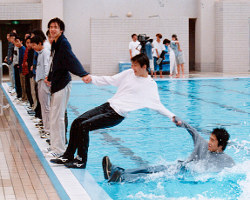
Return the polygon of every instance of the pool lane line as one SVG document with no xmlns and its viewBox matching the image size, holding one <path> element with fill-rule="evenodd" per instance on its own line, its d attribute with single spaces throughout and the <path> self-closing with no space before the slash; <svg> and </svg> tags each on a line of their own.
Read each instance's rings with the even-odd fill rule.
<svg viewBox="0 0 250 200">
<path fill-rule="evenodd" d="M 165 88 L 163 87 L 165 86 L 159 86 L 158 88 L 163 90 L 168 91 L 174 94 L 176 94 L 194 99 L 205 102 L 207 103 L 216 105 L 222 108 L 224 108 L 230 111 L 233 111 L 241 113 L 250 114 L 250 113 L 240 109 L 236 108 L 232 106 L 229 106 L 224 104 L 220 104 L 216 102 L 210 101 L 197 97 L 195 97 L 195 96 L 191 94 L 187 94 L 172 90 Z"/>
<path fill-rule="evenodd" d="M 5 90 L 1 84 L 0 83 L 0 88 L 1 88 L 12 109 L 15 114 L 27 137 L 34 150 L 42 165 L 51 181 L 59 197 L 64 200 L 70 200 L 69 196 L 68 195 L 64 189 L 60 182 L 52 170 L 47 161 L 44 157 L 43 154 L 28 129 L 25 124 L 22 118 L 18 112 L 15 107 Z"/>
<path fill-rule="evenodd" d="M 221 90 L 233 92 L 245 95 L 250 95 L 250 93 L 248 93 L 236 90 L 222 88 L 217 86 L 211 85 L 201 85 L 204 86 L 213 87 Z"/>
<path fill-rule="evenodd" d="M 139 166 L 148 166 L 149 162 L 145 160 L 140 157 L 135 155 L 135 152 L 134 152 L 129 148 L 121 144 L 119 141 L 121 141 L 121 138 L 115 138 L 111 136 L 111 135 L 104 131 L 103 130 L 101 131 L 95 130 L 97 131 L 93 131 L 93 135 L 94 134 L 100 133 L 103 137 L 103 140 L 107 142 L 118 149 L 118 150 L 124 157 L 125 158 L 129 157 L 131 160 L 135 161 L 135 163 Z M 69 103 L 68 104 L 68 109 L 69 107 L 72 111 L 77 117 L 81 115 L 80 114 L 77 109 L 77 108 L 73 106 Z"/>
</svg>

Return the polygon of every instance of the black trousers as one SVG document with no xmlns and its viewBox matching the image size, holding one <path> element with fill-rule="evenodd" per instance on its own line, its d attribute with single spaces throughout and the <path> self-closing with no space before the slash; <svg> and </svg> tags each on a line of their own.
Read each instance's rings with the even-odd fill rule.
<svg viewBox="0 0 250 200">
<path fill-rule="evenodd" d="M 15 87 L 17 95 L 17 98 L 21 98 L 22 96 L 22 91 L 20 79 L 20 74 L 19 70 L 18 65 L 15 65 L 14 67 L 15 81 Z"/>
<path fill-rule="evenodd" d="M 39 84 L 35 83 L 35 89 L 37 101 L 37 105 L 34 111 L 35 111 L 35 117 L 40 118 L 38 119 L 42 119 L 41 108 L 40 101 L 39 103 L 38 90 L 38 85 Z"/>
<path fill-rule="evenodd" d="M 33 99 L 31 93 L 30 79 L 30 75 L 29 74 L 25 75 L 25 82 L 27 97 L 30 104 L 30 107 L 32 107 L 33 103 Z"/>
<path fill-rule="evenodd" d="M 117 113 L 110 107 L 109 103 L 106 103 L 86 112 L 74 120 L 71 126 L 70 133 L 70 138 L 68 146 L 65 153 L 64 152 L 64 157 L 71 159 L 75 158 L 74 157 L 74 153 L 77 151 L 78 156 L 81 157 L 84 162 L 87 162 L 87 156 L 89 144 L 89 131 L 105 128 L 112 127 L 118 124 L 123 121 L 124 117 L 121 116 Z"/>
</svg>

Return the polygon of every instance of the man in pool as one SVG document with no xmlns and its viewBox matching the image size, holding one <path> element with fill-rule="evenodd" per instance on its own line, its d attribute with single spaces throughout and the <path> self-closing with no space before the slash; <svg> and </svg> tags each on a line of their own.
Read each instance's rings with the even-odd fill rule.
<svg viewBox="0 0 250 200">
<path fill-rule="evenodd" d="M 229 168 L 235 165 L 233 159 L 228 155 L 224 153 L 226 147 L 230 136 L 227 131 L 223 128 L 216 128 L 211 132 L 210 138 L 208 142 L 202 137 L 199 134 L 195 129 L 185 122 L 180 120 L 176 116 L 175 119 L 176 125 L 186 128 L 192 137 L 194 144 L 194 149 L 192 153 L 186 161 L 180 161 L 176 164 L 170 165 L 162 165 L 143 168 L 131 169 L 124 169 L 118 166 L 112 165 L 108 156 L 103 157 L 102 166 L 103 166 L 104 178 L 111 182 L 133 182 L 141 178 L 145 178 L 149 174 L 160 172 L 164 172 L 174 165 L 177 171 L 191 169 L 195 165 L 200 167 L 198 168 L 203 168 L 203 170 L 213 172 L 218 172 L 225 168 Z"/>
<path fill-rule="evenodd" d="M 84 113 L 73 121 L 70 131 L 70 138 L 68 146 L 64 154 L 58 158 L 49 160 L 53 163 L 58 164 L 63 164 L 69 168 L 86 168 L 87 156 L 89 144 L 89 131 L 97 130 L 98 129 L 112 127 L 122 122 L 128 113 L 132 111 L 144 108 L 149 108 L 157 111 L 174 121 L 174 114 L 164 107 L 160 100 L 160 99 L 156 82 L 148 75 L 149 65 L 149 60 L 145 54 L 138 54 L 131 59 L 132 63 L 132 69 L 129 69 L 113 76 L 86 76 L 82 78 L 85 83 L 92 83 L 98 86 L 105 85 L 112 85 L 118 87 L 116 94 L 104 104 Z M 77 149 L 77 157 L 73 157 Z"/>
</svg>

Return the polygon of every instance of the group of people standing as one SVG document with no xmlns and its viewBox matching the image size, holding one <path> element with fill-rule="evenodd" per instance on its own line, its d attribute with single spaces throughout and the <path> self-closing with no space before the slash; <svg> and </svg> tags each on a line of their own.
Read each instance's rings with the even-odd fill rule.
<svg viewBox="0 0 250 200">
<path fill-rule="evenodd" d="M 146 54 L 148 57 L 150 61 L 150 68 L 151 76 L 156 78 L 157 76 L 157 72 L 159 72 L 160 76 L 160 78 L 163 78 L 162 71 L 163 60 L 165 60 L 165 56 L 168 54 L 169 55 L 170 65 L 169 77 L 172 78 L 175 73 L 175 78 L 179 78 L 181 73 L 182 73 L 182 78 L 184 78 L 184 59 L 183 52 L 180 47 L 180 43 L 179 42 L 176 34 L 172 34 L 172 40 L 164 39 L 162 42 L 162 34 L 158 33 L 157 35 L 156 33 L 156 38 L 154 41 L 150 40 L 149 39 L 145 45 Z M 135 34 L 131 34 L 132 40 L 129 44 L 129 48 L 130 58 L 141 53 L 141 49 L 142 47 L 141 43 L 137 40 L 138 36 Z"/>
<path fill-rule="evenodd" d="M 150 69 L 150 60 L 146 54 L 142 53 L 134 55 L 135 51 L 131 51 L 131 68 L 113 76 L 94 76 L 85 71 L 83 67 L 72 51 L 70 44 L 64 34 L 65 26 L 63 21 L 58 18 L 53 18 L 48 22 L 47 40 L 42 31 L 34 31 L 29 35 L 25 35 L 25 43 L 26 47 L 23 46 L 22 40 L 19 36 L 10 34 L 14 39 L 10 40 L 16 47 L 18 54 L 13 53 L 13 59 L 10 55 L 5 61 L 17 59 L 18 63 L 14 65 L 15 75 L 15 89 L 18 101 L 26 101 L 25 94 L 27 94 L 30 107 L 35 110 L 40 102 L 41 115 L 44 126 L 44 133 L 50 137 L 50 146 L 44 150 L 45 155 L 51 157 L 50 162 L 59 165 L 63 165 L 69 168 L 86 168 L 89 144 L 89 132 L 97 129 L 113 127 L 121 123 L 126 117 L 128 113 L 139 109 L 146 108 L 152 109 L 167 117 L 178 126 L 182 126 L 188 130 L 192 136 L 197 147 L 192 155 L 191 161 L 207 160 L 211 164 L 215 163 L 221 169 L 224 167 L 230 167 L 234 165 L 233 160 L 223 152 L 226 147 L 229 136 L 225 129 L 217 129 L 212 132 L 209 142 L 205 141 L 194 129 L 177 117 L 171 112 L 161 103 L 156 82 L 152 78 L 148 73 Z M 91 83 L 98 86 L 111 85 L 117 87 L 117 91 L 113 97 L 107 100 L 107 102 L 84 113 L 75 119 L 71 125 L 69 142 L 66 149 L 65 126 L 65 114 L 71 90 L 71 77 L 70 73 L 74 74 L 82 78 L 82 81 L 87 84 Z M 108 157 L 104 156 L 102 164 L 105 178 L 111 182 L 115 182 L 125 180 L 133 174 L 146 174 L 164 170 L 167 167 L 160 167 L 156 170 L 152 169 L 145 169 L 135 170 L 131 173 L 120 167 L 112 165 Z M 155 45 L 155 51 L 159 60 L 161 54 Z M 164 45 L 170 47 L 172 42 L 166 39 Z M 161 39 L 161 35 L 157 34 L 157 38 Z"/>
<path fill-rule="evenodd" d="M 66 109 L 71 89 L 71 77 L 70 72 L 81 77 L 88 75 L 72 51 L 69 43 L 63 33 L 65 28 L 64 22 L 58 18 L 54 18 L 49 21 L 48 25 L 48 29 L 46 33 L 47 39 L 42 30 L 35 30 L 30 33 L 25 34 L 24 39 L 19 36 L 16 31 L 12 31 L 7 35 L 8 43 L 9 41 L 7 58 L 5 60 L 9 67 L 14 73 L 10 73 L 11 85 L 9 92 L 13 95 L 17 95 L 14 101 L 27 107 L 28 114 L 32 115 L 37 126 L 40 130 L 40 134 L 41 138 L 46 138 L 46 140 L 51 146 L 42 151 L 49 157 L 57 157 L 63 154 L 66 149 L 67 111 Z"/>
</svg>

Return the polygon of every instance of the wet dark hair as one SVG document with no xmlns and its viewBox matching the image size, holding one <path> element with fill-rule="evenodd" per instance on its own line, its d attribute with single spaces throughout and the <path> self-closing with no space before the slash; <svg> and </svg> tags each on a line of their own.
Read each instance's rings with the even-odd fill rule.
<svg viewBox="0 0 250 200">
<path fill-rule="evenodd" d="M 163 42 L 163 44 L 170 44 L 170 40 L 166 39 L 164 39 Z"/>
<path fill-rule="evenodd" d="M 225 150 L 228 143 L 228 141 L 230 137 L 229 133 L 223 128 L 215 128 L 214 130 L 213 128 L 212 134 L 215 135 L 218 141 L 218 146 L 222 146 L 222 150 L 224 151 Z"/>
<path fill-rule="evenodd" d="M 135 36 L 136 36 L 138 35 L 134 33 L 134 34 L 131 35 L 131 39 L 132 38 Z"/>
<path fill-rule="evenodd" d="M 172 35 L 172 39 L 173 37 L 177 40 L 178 40 L 177 36 L 178 35 L 174 34 Z"/>
<path fill-rule="evenodd" d="M 42 41 L 46 40 L 46 37 L 42 30 L 38 29 L 34 30 L 32 32 L 35 36 L 39 36 L 44 40 Z"/>
<path fill-rule="evenodd" d="M 134 62 L 138 62 L 141 67 L 141 68 L 145 65 L 146 65 L 148 72 L 149 70 L 149 60 L 147 56 L 148 55 L 146 55 L 142 53 L 140 54 L 139 54 L 131 58 L 131 61 Z"/>
<path fill-rule="evenodd" d="M 48 24 L 48 30 L 50 27 L 51 23 L 57 23 L 60 28 L 60 30 L 64 32 L 65 30 L 65 26 L 64 22 L 60 19 L 56 17 L 56 18 L 51 19 Z"/>
<path fill-rule="evenodd" d="M 156 37 L 159 37 L 161 39 L 162 38 L 162 34 L 158 33 L 157 35 L 156 33 Z"/>
<path fill-rule="evenodd" d="M 31 39 L 31 43 L 39 44 L 40 42 L 43 46 L 43 41 L 44 41 L 42 37 L 38 35 L 36 35 L 32 38 Z"/>
</svg>

